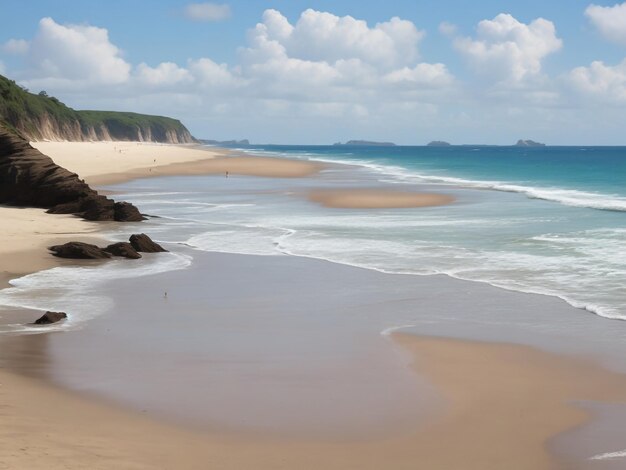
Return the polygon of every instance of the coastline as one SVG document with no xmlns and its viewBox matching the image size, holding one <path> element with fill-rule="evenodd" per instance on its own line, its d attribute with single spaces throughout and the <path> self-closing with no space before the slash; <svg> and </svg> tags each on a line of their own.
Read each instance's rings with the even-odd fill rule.
<svg viewBox="0 0 626 470">
<path fill-rule="evenodd" d="M 84 468 L 85 464 L 93 468 L 167 468 L 166 462 L 187 468 L 202 468 L 209 459 L 224 468 L 242 468 L 258 463 L 265 465 L 257 468 L 350 468 L 379 468 L 394 455 L 394 468 L 413 468 L 416 461 L 435 468 L 444 464 L 448 468 L 512 468 L 510 459 L 516 460 L 520 468 L 554 468 L 556 464 L 544 448 L 548 439 L 588 420 L 588 414 L 563 403 L 570 400 L 597 398 L 575 378 L 596 376 L 600 387 L 611 392 L 597 394 L 603 399 L 620 398 L 611 391 L 622 390 L 622 378 L 575 359 L 565 358 L 523 347 L 427 338 L 408 338 L 404 335 L 393 335 L 393 339 L 416 363 L 417 373 L 440 385 L 443 395 L 449 398 L 452 412 L 467 417 L 464 406 L 470 408 L 476 419 L 485 417 L 483 397 L 490 394 L 512 392 L 496 387 L 492 380 L 496 376 L 504 382 L 513 377 L 539 383 L 551 390 L 550 397 L 542 397 L 542 389 L 534 390 L 530 396 L 512 397 L 521 400 L 515 407 L 509 402 L 502 404 L 502 410 L 515 415 L 532 404 L 538 406 L 538 414 L 550 424 L 533 422 L 542 432 L 526 436 L 519 441 L 514 428 L 504 431 L 493 423 L 489 426 L 473 424 L 486 432 L 474 433 L 454 422 L 450 415 L 444 415 L 427 436 L 406 435 L 377 442 L 340 444 L 310 441 L 234 440 L 220 436 L 208 436 L 155 422 L 131 412 L 95 402 L 81 395 L 58 390 L 45 383 L 17 377 L 1 369 L 2 393 L 20 389 L 19 395 L 6 396 L 3 402 L 10 403 L 16 425 L 25 432 L 10 445 L 13 449 L 28 448 L 13 455 L 0 455 L 0 462 L 9 466 L 23 464 L 25 456 L 29 455 L 29 468 L 57 468 L 46 459 L 45 452 L 55 454 L 57 467 Z M 3 261 L 3 276 L 21 275 L 55 266 L 62 261 L 41 252 L 44 247 L 63 239 L 93 240 L 102 226 L 91 224 L 70 216 L 53 216 L 34 209 L 15 209 L 1 207 L 0 218 L 12 211 L 28 214 L 28 223 L 37 225 L 54 220 L 56 225 L 41 230 L 33 240 L 23 237 L 33 229 L 27 223 L 21 235 L 12 237 L 29 246 L 35 239 L 37 244 L 32 250 L 12 249 L 0 253 Z M 156 176 L 222 173 L 233 166 L 214 163 L 220 156 L 199 155 L 194 152 L 188 161 L 171 161 L 158 157 L 156 167 L 146 160 L 143 167 L 128 168 L 122 172 L 95 173 L 84 176 L 91 184 L 109 184 L 138 178 Z M 248 164 L 260 162 L 254 157 L 244 157 L 255 161 L 244 160 L 231 174 L 283 177 L 309 176 L 321 168 L 306 166 L 272 168 L 261 175 Z M 484 450 L 485 440 L 502 437 L 512 447 L 498 455 L 471 451 Z M 467 398 L 457 394 L 465 389 L 466 380 L 477 379 L 483 373 L 490 383 L 472 383 L 474 401 L 454 405 Z M 99 433 L 90 431 L 87 418 L 106 422 L 111 412 L 116 416 Z M 63 403 L 59 410 L 48 410 L 48 416 L 39 408 L 29 408 L 28 403 L 57 402 Z M 448 439 L 451 433 L 459 433 L 453 442 L 463 442 L 468 434 L 475 439 L 459 445 L 456 452 L 450 451 Z M 59 427 L 75 407 L 79 407 L 85 420 L 72 420 Z M 476 373 L 469 377 L 461 375 L 469 362 Z M 42 445 L 34 448 L 29 444 L 39 432 Z M 529 423 L 510 421 L 509 425 L 524 427 Z M 8 442 L 17 436 L 3 436 Z M 244 449 L 246 455 L 233 457 Z M 167 445 L 174 438 L 177 446 Z M 145 433 L 151 436 L 150 443 L 144 437 Z M 435 441 L 437 433 L 440 428 L 440 440 Z M 167 452 L 167 446 L 178 448 Z M 463 376 L 463 383 L 454 382 Z"/>
</svg>

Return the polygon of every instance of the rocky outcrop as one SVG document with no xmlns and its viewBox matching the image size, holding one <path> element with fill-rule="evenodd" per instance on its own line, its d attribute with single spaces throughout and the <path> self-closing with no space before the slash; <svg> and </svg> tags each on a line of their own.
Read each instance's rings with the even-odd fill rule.
<svg viewBox="0 0 626 470">
<path fill-rule="evenodd" d="M 54 256 L 73 259 L 108 259 L 114 256 L 122 257 L 130 259 L 138 259 L 143 257 L 139 252 L 149 253 L 168 252 L 164 248 L 155 242 L 145 234 L 135 234 L 130 236 L 130 242 L 119 242 L 108 245 L 106 248 L 101 248 L 95 245 L 86 243 L 73 241 L 60 245 L 51 246 L 49 249 Z"/>
<path fill-rule="evenodd" d="M 67 314 L 63 312 L 54 312 L 48 311 L 41 317 L 34 322 L 34 324 L 39 325 L 44 325 L 56 323 L 63 320 L 67 319 Z"/>
<path fill-rule="evenodd" d="M 130 259 L 137 259 L 142 258 L 142 255 L 136 251 L 130 243 L 126 242 L 118 242 L 120 243 L 115 243 L 108 246 L 103 250 L 108 253 L 114 256 L 122 257 Z"/>
<path fill-rule="evenodd" d="M 49 247 L 49 250 L 52 251 L 54 256 L 72 259 L 106 259 L 111 258 L 112 255 L 104 250 L 95 245 L 79 242 L 69 242 L 62 245 L 57 245 Z"/>
<path fill-rule="evenodd" d="M 24 206 L 47 208 L 50 213 L 76 214 L 88 220 L 99 221 L 139 221 L 143 219 L 138 209 L 129 203 L 117 202 L 100 195 L 75 174 L 55 164 L 51 159 L 34 148 L 24 139 L 0 126 L 0 203 Z"/>
<path fill-rule="evenodd" d="M 168 252 L 163 247 L 153 241 L 145 234 L 135 234 L 130 236 L 130 243 L 134 249 L 138 252 L 152 253 L 161 252 Z"/>
</svg>

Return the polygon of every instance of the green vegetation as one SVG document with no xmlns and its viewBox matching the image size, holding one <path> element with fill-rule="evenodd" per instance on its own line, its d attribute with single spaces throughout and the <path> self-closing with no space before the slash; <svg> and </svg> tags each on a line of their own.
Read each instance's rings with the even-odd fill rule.
<svg viewBox="0 0 626 470">
<path fill-rule="evenodd" d="M 48 95 L 44 90 L 35 95 L 9 79 L 0 74 L 0 123 L 29 139 L 56 138 L 74 140 L 107 139 L 109 135 L 112 140 L 148 140 L 160 142 L 176 141 L 181 142 L 194 142 L 193 137 L 180 121 L 162 116 L 152 116 L 133 113 L 102 111 L 77 111 L 68 107 L 56 98 Z"/>
</svg>

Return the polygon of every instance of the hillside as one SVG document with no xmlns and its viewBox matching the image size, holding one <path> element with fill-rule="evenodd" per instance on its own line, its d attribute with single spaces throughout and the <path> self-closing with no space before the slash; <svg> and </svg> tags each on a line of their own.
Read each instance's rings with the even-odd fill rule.
<svg viewBox="0 0 626 470">
<path fill-rule="evenodd" d="M 0 123 L 31 141 L 42 140 L 97 141 L 105 140 L 114 141 L 141 141 L 169 143 L 193 143 L 195 139 L 180 121 L 165 117 L 122 112 L 100 111 L 78 111 L 68 107 L 57 99 L 49 96 L 43 91 L 38 94 L 32 94 L 0 74 Z"/>
</svg>

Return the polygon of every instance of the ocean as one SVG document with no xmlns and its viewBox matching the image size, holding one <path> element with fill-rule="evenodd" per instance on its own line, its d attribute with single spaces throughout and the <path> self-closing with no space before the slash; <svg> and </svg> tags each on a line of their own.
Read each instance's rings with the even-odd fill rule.
<svg viewBox="0 0 626 470">
<path fill-rule="evenodd" d="M 255 154 L 348 164 L 352 168 L 329 167 L 319 181 L 289 181 L 290 190 L 276 193 L 272 182 L 249 178 L 207 179 L 203 177 L 173 179 L 157 184 L 143 181 L 126 186 L 136 191 L 124 195 L 148 212 L 167 217 L 171 225 L 162 236 L 204 250 L 265 255 L 284 254 L 311 257 L 393 273 L 445 274 L 462 279 L 484 282 L 506 289 L 561 297 L 573 306 L 610 319 L 626 319 L 626 147 L 544 147 L 538 148 L 463 146 L 425 147 L 258 146 L 239 150 Z M 355 210 L 322 208 L 297 196 L 311 187 L 337 187 L 384 187 L 406 190 L 426 190 L 455 195 L 457 202 L 450 206 L 417 209 Z M 146 190 L 146 186 L 163 192 Z"/>
<path fill-rule="evenodd" d="M 626 147 L 546 147 L 536 148 L 469 146 L 429 147 L 271 146 L 251 146 L 235 151 L 261 155 L 329 162 L 321 175 L 309 178 L 281 180 L 238 176 L 190 176 L 144 179 L 106 188 L 118 192 L 117 198 L 135 203 L 145 213 L 159 217 L 133 227 L 127 225 L 107 236 L 123 241 L 130 230 L 143 230 L 162 242 L 185 245 L 195 250 L 258 255 L 290 255 L 314 258 L 385 272 L 421 275 L 444 274 L 461 279 L 482 282 L 510 290 L 556 296 L 578 308 L 609 319 L 626 319 Z M 136 277 L 144 274 L 189 267 L 189 256 L 172 254 L 155 264 L 137 264 L 132 274 L 121 262 L 113 262 L 107 269 L 85 268 L 61 268 L 28 276 L 13 283 L 18 288 L 0 293 L 0 304 L 41 308 L 61 308 L 77 292 L 87 293 L 86 285 L 124 276 Z M 436 192 L 453 195 L 457 201 L 450 206 L 404 209 L 335 209 L 322 207 L 306 199 L 306 193 L 312 189 L 336 187 L 383 188 Z M 83 321 L 109 308 L 105 298 L 79 319 Z M 35 289 L 47 295 L 33 295 Z"/>
</svg>

